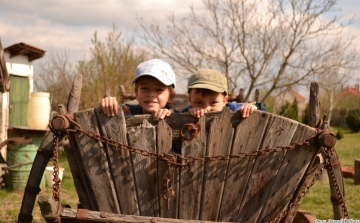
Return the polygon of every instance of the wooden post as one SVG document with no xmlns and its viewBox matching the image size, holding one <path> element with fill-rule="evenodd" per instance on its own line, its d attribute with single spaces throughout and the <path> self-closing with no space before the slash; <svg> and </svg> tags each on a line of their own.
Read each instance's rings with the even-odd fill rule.
<svg viewBox="0 0 360 223">
<path fill-rule="evenodd" d="M 260 99 L 260 92 L 257 88 L 255 91 L 255 101 L 257 102 L 261 102 Z"/>
<path fill-rule="evenodd" d="M 310 88 L 309 108 L 309 126 L 314 127 L 318 127 L 318 125 L 320 122 L 321 104 L 318 96 L 319 94 L 319 87 L 318 83 L 314 82 L 312 82 Z"/>
<path fill-rule="evenodd" d="M 239 93 L 236 99 L 238 103 L 239 102 L 245 102 L 244 93 L 244 89 L 241 88 L 239 91 Z"/>
<path fill-rule="evenodd" d="M 360 183 L 360 159 L 355 159 L 355 163 L 354 165 L 355 169 L 354 182 L 355 185 L 359 185 Z"/>
<path fill-rule="evenodd" d="M 125 97 L 124 99 L 125 93 L 125 89 L 123 85 L 118 86 L 120 87 L 120 101 L 119 102 L 120 104 L 124 104 L 125 102 Z"/>
</svg>

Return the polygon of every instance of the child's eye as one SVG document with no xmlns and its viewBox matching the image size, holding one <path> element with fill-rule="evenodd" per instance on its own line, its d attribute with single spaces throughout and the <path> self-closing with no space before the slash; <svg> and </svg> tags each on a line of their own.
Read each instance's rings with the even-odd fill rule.
<svg viewBox="0 0 360 223">
<path fill-rule="evenodd" d="M 164 89 L 160 88 L 156 90 L 159 92 L 162 92 L 166 90 Z"/>
<path fill-rule="evenodd" d="M 142 87 L 139 89 L 144 90 L 148 90 L 148 87 Z"/>
<path fill-rule="evenodd" d="M 215 105 L 219 102 L 216 101 L 211 102 L 212 105 Z"/>
<path fill-rule="evenodd" d="M 195 102 L 195 104 L 200 105 L 203 103 L 201 102 Z"/>
</svg>

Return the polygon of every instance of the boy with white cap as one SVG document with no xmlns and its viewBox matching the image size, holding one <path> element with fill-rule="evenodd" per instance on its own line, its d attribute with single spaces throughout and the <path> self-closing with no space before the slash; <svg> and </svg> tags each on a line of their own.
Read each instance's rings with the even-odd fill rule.
<svg viewBox="0 0 360 223">
<path fill-rule="evenodd" d="M 175 75 L 169 64 L 159 59 L 153 59 L 144 62 L 137 66 L 135 79 L 131 82 L 135 85 L 135 94 L 139 104 L 137 105 L 123 104 L 122 108 L 125 114 L 153 114 L 155 120 L 163 119 L 164 117 L 169 115 L 174 112 L 178 112 L 170 107 L 169 104 L 174 99 L 175 93 L 174 89 L 176 81 Z M 116 97 L 106 97 L 102 99 L 100 104 L 104 113 L 109 116 L 114 116 L 118 111 L 118 105 Z"/>
<path fill-rule="evenodd" d="M 221 111 L 224 106 L 228 106 L 230 110 L 235 111 L 239 110 L 243 118 L 247 118 L 255 110 L 259 110 L 266 111 L 265 107 L 260 103 L 228 103 L 228 92 L 227 81 L 226 77 L 216 70 L 208 69 L 199 69 L 189 78 L 188 85 L 189 100 L 191 104 L 189 107 L 185 108 L 182 112 L 189 112 L 193 117 L 199 118 L 207 112 L 212 111 Z"/>
</svg>

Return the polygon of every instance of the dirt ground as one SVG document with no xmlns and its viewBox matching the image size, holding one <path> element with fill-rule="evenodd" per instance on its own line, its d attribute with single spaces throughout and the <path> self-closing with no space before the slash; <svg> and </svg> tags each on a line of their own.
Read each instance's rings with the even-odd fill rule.
<svg viewBox="0 0 360 223">
<path fill-rule="evenodd" d="M 24 191 L 22 190 L 16 190 L 4 192 L 0 198 L 0 223 L 8 223 L 17 222 L 17 218 L 21 208 Z M 77 208 L 78 198 L 73 192 L 68 193 L 68 191 L 61 189 L 62 204 L 69 204 L 73 208 Z M 42 218 L 40 209 L 36 201 L 34 207 L 33 214 L 32 212 L 33 218 L 33 223 L 45 223 L 45 220 Z M 52 196 L 52 188 L 48 187 L 43 187 L 45 188 L 41 188 L 41 191 L 38 196 L 40 195 L 47 196 Z"/>
</svg>

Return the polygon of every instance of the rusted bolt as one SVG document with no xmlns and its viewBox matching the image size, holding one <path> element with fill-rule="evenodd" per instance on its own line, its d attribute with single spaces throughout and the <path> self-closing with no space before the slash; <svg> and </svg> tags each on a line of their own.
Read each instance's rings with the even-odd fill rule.
<svg viewBox="0 0 360 223">
<path fill-rule="evenodd" d="M 319 136 L 317 142 L 318 140 L 318 143 L 322 146 L 326 147 L 330 148 L 328 147 L 333 147 L 336 143 L 336 138 L 334 134 L 330 132 L 322 132 Z"/>
<path fill-rule="evenodd" d="M 69 128 L 70 127 L 70 123 L 67 117 L 63 115 L 58 115 L 52 119 L 51 124 L 52 127 L 57 130 L 65 130 Z"/>
</svg>

